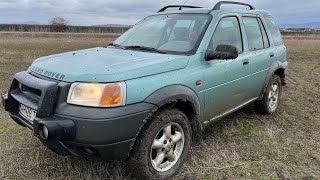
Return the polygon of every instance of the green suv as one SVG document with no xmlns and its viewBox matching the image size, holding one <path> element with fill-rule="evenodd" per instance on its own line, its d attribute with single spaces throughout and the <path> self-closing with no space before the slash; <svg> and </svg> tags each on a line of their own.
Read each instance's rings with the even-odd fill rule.
<svg viewBox="0 0 320 180">
<path fill-rule="evenodd" d="M 257 10 L 251 5 L 237 2 L 223 1 L 216 4 L 213 9 L 190 6 L 166 6 L 157 13 L 142 20 L 111 44 L 107 46 L 43 57 L 35 60 L 27 71 L 17 73 L 14 77 L 8 93 L 3 95 L 2 100 L 6 111 L 8 111 L 15 122 L 32 130 L 45 146 L 60 155 L 75 155 L 96 156 L 105 159 L 127 159 L 128 166 L 135 177 L 146 179 L 166 179 L 172 177 L 181 167 L 187 156 L 193 139 L 198 138 L 205 127 L 219 119 L 251 103 L 255 103 L 257 111 L 264 114 L 273 114 L 279 105 L 282 89 L 285 84 L 285 76 L 288 66 L 286 48 L 283 43 L 279 29 L 269 12 Z M 226 4 L 241 5 L 249 7 L 245 10 L 227 9 L 220 8 Z"/>
</svg>

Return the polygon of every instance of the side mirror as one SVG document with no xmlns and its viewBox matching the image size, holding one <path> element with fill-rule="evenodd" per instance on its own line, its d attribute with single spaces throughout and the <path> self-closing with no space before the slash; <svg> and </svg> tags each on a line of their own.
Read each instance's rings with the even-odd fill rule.
<svg viewBox="0 0 320 180">
<path fill-rule="evenodd" d="M 239 51 L 238 53 L 237 47 L 236 47 L 232 45 L 218 45 L 215 51 L 212 50 L 208 50 L 206 54 L 206 60 L 209 61 L 216 59 L 222 60 L 226 60 L 235 59 L 239 56 Z"/>
</svg>

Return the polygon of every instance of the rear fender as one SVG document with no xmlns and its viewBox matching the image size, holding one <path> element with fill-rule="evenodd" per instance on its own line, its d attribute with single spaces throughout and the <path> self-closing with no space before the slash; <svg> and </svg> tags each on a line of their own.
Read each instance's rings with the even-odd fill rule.
<svg viewBox="0 0 320 180">
<path fill-rule="evenodd" d="M 288 62 L 286 61 L 282 63 L 283 62 L 277 61 L 273 63 L 270 68 L 266 77 L 265 82 L 264 80 L 264 85 L 259 97 L 259 101 L 260 100 L 263 98 L 263 94 L 264 94 L 267 88 L 268 84 L 270 80 L 277 70 L 282 69 L 286 70 L 285 71 L 285 74 L 287 74 L 288 66 Z"/>
</svg>

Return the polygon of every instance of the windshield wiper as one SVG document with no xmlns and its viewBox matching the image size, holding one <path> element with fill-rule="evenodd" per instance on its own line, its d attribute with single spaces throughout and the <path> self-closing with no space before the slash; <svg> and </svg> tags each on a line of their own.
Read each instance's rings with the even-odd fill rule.
<svg viewBox="0 0 320 180">
<path fill-rule="evenodd" d="M 114 43 L 110 43 L 112 44 L 109 44 L 109 46 L 113 46 L 121 49 L 126 50 L 127 48 L 119 44 Z"/>
<path fill-rule="evenodd" d="M 126 49 L 141 50 L 150 51 L 159 53 L 163 54 L 167 54 L 167 53 L 158 49 L 150 47 L 140 46 L 125 46 Z"/>
</svg>

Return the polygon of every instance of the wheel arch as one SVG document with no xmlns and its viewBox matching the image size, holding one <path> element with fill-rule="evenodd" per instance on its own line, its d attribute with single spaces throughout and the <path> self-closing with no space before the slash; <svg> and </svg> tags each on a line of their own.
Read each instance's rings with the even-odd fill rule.
<svg viewBox="0 0 320 180">
<path fill-rule="evenodd" d="M 279 76 L 281 80 L 282 84 L 282 85 L 286 85 L 285 78 L 286 75 L 285 70 L 284 68 L 280 68 L 276 70 L 273 74 L 275 74 Z"/>
<path fill-rule="evenodd" d="M 164 108 L 176 108 L 182 111 L 188 118 L 190 122 L 193 133 L 193 137 L 199 137 L 199 136 L 203 130 L 203 128 L 202 124 L 200 120 L 201 119 L 200 114 L 200 104 L 199 99 L 196 93 L 191 89 L 190 88 L 183 85 L 172 85 L 161 88 L 150 95 L 145 99 L 145 102 L 153 104 L 157 106 L 157 109 L 154 110 L 154 112 L 158 111 Z"/>
<path fill-rule="evenodd" d="M 286 85 L 286 83 L 285 79 L 288 67 L 288 62 L 285 62 L 283 63 L 279 61 L 275 61 L 271 66 L 269 70 L 265 80 L 264 83 L 263 88 L 260 94 L 259 99 L 260 101 L 263 97 L 263 95 L 265 92 L 269 82 L 273 75 L 275 75 L 275 74 L 279 76 L 282 82 L 282 85 Z"/>
</svg>

